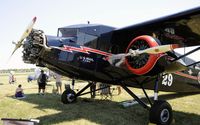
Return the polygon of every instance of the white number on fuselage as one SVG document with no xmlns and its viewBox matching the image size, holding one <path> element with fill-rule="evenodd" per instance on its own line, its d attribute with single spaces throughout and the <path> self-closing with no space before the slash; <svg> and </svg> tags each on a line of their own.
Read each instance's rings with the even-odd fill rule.
<svg viewBox="0 0 200 125">
<path fill-rule="evenodd" d="M 171 86 L 173 82 L 173 78 L 172 74 L 166 74 L 163 76 L 162 85 L 168 86 Z"/>
</svg>

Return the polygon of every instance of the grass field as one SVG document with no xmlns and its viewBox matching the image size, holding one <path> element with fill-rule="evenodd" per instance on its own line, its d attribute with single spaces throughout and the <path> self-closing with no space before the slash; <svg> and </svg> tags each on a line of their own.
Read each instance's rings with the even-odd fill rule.
<svg viewBox="0 0 200 125">
<path fill-rule="evenodd" d="M 27 119 L 34 118 L 40 120 L 40 124 L 45 125 L 103 125 L 148 125 L 148 112 L 139 105 L 135 105 L 127 108 L 122 107 L 119 103 L 125 100 L 129 100 L 132 98 L 124 91 L 122 91 L 122 95 L 116 96 L 116 90 L 113 91 L 114 95 L 112 100 L 102 100 L 99 95 L 95 100 L 90 99 L 90 95 L 86 95 L 78 99 L 76 103 L 65 105 L 61 103 L 60 99 L 60 95 L 52 94 L 52 89 L 55 82 L 54 80 L 48 83 L 46 96 L 37 95 L 37 85 L 35 81 L 31 83 L 27 83 L 27 74 L 22 74 L 16 75 L 17 81 L 18 82 L 13 85 L 8 84 L 8 76 L 4 74 L 4 75 L 0 74 L 0 118 L 18 118 Z M 174 116 L 174 121 L 173 125 L 200 125 L 200 94 L 190 95 L 183 94 L 179 95 L 172 93 L 167 94 L 165 93 L 158 93 L 160 94 L 159 98 L 166 99 L 172 105 Z M 20 100 L 13 98 L 14 93 L 16 88 L 18 84 L 22 84 L 25 93 L 27 98 Z M 85 85 L 85 83 L 78 83 L 75 87 L 79 89 Z M 142 95 L 141 91 L 137 89 L 133 89 L 138 95 Z M 63 78 L 63 83 L 70 83 L 67 78 Z M 153 95 L 151 91 L 149 91 L 149 95 Z M 87 101 L 84 100 L 87 98 Z M 2 124 L 1 120 L 0 124 Z"/>
</svg>

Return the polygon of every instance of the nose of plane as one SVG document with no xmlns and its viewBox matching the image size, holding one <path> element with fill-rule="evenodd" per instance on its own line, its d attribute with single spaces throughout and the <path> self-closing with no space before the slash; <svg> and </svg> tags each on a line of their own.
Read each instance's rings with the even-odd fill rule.
<svg viewBox="0 0 200 125">
<path fill-rule="evenodd" d="M 26 63 L 35 64 L 40 53 L 41 49 L 42 49 L 44 44 L 45 38 L 44 32 L 40 30 L 33 29 L 29 35 L 24 42 L 23 47 L 23 54 L 22 58 L 23 56 L 23 61 Z"/>
</svg>

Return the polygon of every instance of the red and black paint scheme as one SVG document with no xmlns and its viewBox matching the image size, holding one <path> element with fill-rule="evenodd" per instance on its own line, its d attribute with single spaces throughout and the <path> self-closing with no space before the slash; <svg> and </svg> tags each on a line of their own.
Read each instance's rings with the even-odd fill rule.
<svg viewBox="0 0 200 125">
<path fill-rule="evenodd" d="M 76 79 L 80 79 L 117 85 L 120 85 L 145 108 L 150 109 L 150 121 L 156 123 L 165 125 L 171 123 L 171 108 L 169 105 L 158 117 L 156 116 L 151 116 L 151 112 L 157 110 L 154 108 L 167 103 L 162 101 L 157 100 L 157 91 L 180 92 L 200 92 L 200 67 L 198 63 L 184 56 L 186 56 L 200 49 L 200 47 L 182 55 L 174 52 L 174 46 L 172 45 L 172 50 L 164 53 L 152 54 L 145 53 L 135 56 L 123 56 L 131 50 L 143 50 L 163 45 L 173 44 L 177 44 L 183 47 L 195 46 L 200 44 L 200 7 L 157 19 L 126 27 L 118 29 L 109 26 L 94 24 L 87 24 L 73 25 L 59 28 L 58 31 L 57 36 L 48 36 L 44 35 L 43 31 L 33 29 L 23 45 L 23 58 L 24 62 L 46 67 L 63 75 Z M 150 100 L 151 107 L 148 106 L 143 102 L 133 93 L 126 87 L 133 87 L 142 88 L 148 100 L 149 99 L 144 89 L 149 89 L 154 90 L 155 94 L 153 104 Z M 91 85 L 89 83 L 85 88 L 76 94 L 73 90 L 63 92 L 62 101 L 65 103 L 73 102 L 80 94 Z M 163 119 L 159 119 L 163 113 L 170 117 L 163 116 Z M 155 49 L 155 53 L 160 50 Z M 68 96 L 70 92 L 70 98 Z"/>
</svg>

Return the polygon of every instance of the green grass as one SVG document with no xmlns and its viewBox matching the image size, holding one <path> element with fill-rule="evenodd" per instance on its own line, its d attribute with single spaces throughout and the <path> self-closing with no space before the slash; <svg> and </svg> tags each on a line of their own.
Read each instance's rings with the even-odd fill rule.
<svg viewBox="0 0 200 125">
<path fill-rule="evenodd" d="M 95 100 L 89 99 L 90 95 L 85 95 L 79 98 L 76 103 L 65 105 L 61 103 L 60 99 L 60 95 L 55 95 L 51 93 L 54 84 L 56 84 L 54 80 L 48 83 L 47 89 L 47 93 L 45 96 L 37 95 L 37 85 L 35 81 L 31 83 L 27 83 L 26 79 L 28 75 L 24 74 L 19 74 L 16 76 L 17 80 L 17 83 L 13 85 L 8 84 L 8 76 L 4 74 L 5 75 L 0 75 L 0 118 L 18 118 L 27 119 L 34 118 L 40 120 L 40 124 L 45 125 L 69 125 L 132 125 L 148 125 L 148 117 L 149 112 L 144 109 L 139 105 L 135 105 L 127 108 L 123 108 L 120 104 L 121 101 L 128 100 L 132 98 L 124 91 L 122 91 L 122 95 L 116 96 L 116 90 L 114 90 L 114 94 L 112 100 L 101 100 L 101 97 L 99 95 Z M 174 117 L 175 121 L 174 125 L 200 125 L 200 94 L 192 95 L 177 95 L 172 93 L 167 95 L 164 93 L 160 93 L 161 96 L 158 98 L 167 99 L 173 108 Z M 25 94 L 28 97 L 22 100 L 18 100 L 13 98 L 14 92 L 18 84 L 22 84 Z M 77 83 L 75 88 L 81 88 L 86 84 L 84 83 Z M 134 89 L 138 95 L 142 95 L 142 92 L 138 89 Z M 64 78 L 62 83 L 70 83 L 69 79 Z M 153 95 L 151 91 L 149 91 L 149 95 Z M 86 97 L 89 101 L 85 101 Z"/>
</svg>

